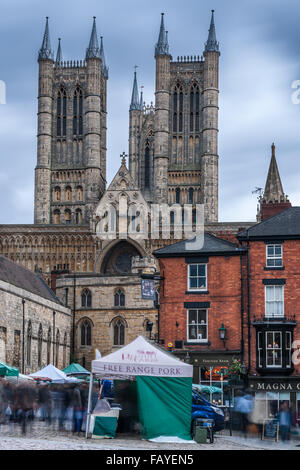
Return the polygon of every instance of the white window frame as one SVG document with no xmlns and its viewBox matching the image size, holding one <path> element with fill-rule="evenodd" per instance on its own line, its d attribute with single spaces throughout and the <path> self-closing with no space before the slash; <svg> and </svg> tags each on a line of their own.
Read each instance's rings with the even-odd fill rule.
<svg viewBox="0 0 300 470">
<path fill-rule="evenodd" d="M 292 335 L 291 331 L 285 331 L 285 345 L 286 363 L 286 368 L 291 368 L 292 360 Z M 287 344 L 287 336 L 289 336 L 289 342 L 290 346 L 288 349 Z"/>
<path fill-rule="evenodd" d="M 271 330 L 273 331 L 266 331 L 265 334 L 265 344 L 266 364 L 266 368 L 282 368 L 283 352 L 283 344 L 282 331 L 275 331 Z M 276 351 L 280 351 L 280 364 L 276 365 L 275 363 L 274 365 L 274 358 L 273 360 L 273 364 L 271 365 L 268 364 L 268 351 L 271 351 L 269 350 Z M 273 340 L 274 343 L 274 338 L 275 334 L 279 334 L 280 336 L 280 347 L 278 348 L 271 347 L 271 348 L 268 347 L 268 343 L 267 338 L 268 334 L 272 334 Z"/>
<path fill-rule="evenodd" d="M 283 266 L 283 253 L 282 244 L 275 243 L 273 244 L 267 244 L 266 247 L 266 267 L 269 268 L 278 268 Z M 273 265 L 269 265 L 268 262 L 272 260 L 273 261 L 277 260 L 280 259 L 281 261 L 281 262 L 280 266 Z M 275 255 L 275 247 L 278 247 L 278 245 L 281 249 L 281 253 L 279 257 L 279 255 Z M 271 255 L 271 257 L 268 253 L 268 249 L 269 247 L 273 247 L 274 249 L 274 255 Z"/>
<path fill-rule="evenodd" d="M 262 363 L 263 345 L 262 341 L 263 337 L 263 334 L 260 330 L 257 335 L 257 341 L 258 359 L 258 367 L 262 367 Z"/>
<path fill-rule="evenodd" d="M 285 316 L 285 312 L 284 292 L 284 285 L 278 285 L 272 284 L 274 285 L 266 285 L 265 288 L 265 317 L 267 317 L 271 318 L 276 317 L 280 318 Z M 267 290 L 270 288 L 274 288 L 274 292 L 276 287 L 281 287 L 282 289 L 282 300 L 279 302 L 282 302 L 283 310 L 282 308 L 283 312 L 282 314 L 268 314 L 267 311 L 267 303 L 276 302 L 276 300 L 271 301 L 267 300 Z"/>
<path fill-rule="evenodd" d="M 192 342 L 197 343 L 202 342 L 206 343 L 208 340 L 208 309 L 202 308 L 191 308 L 187 310 L 187 342 Z M 198 316 L 198 311 L 200 311 L 201 310 L 206 312 L 206 322 L 205 324 L 197 323 L 195 325 L 196 329 L 198 325 L 205 325 L 206 327 L 206 338 L 202 339 L 197 339 L 199 338 L 194 339 L 190 339 L 189 336 L 189 325 L 190 327 L 189 318 L 189 312 L 191 311 L 193 310 L 197 311 L 197 318 Z"/>
<path fill-rule="evenodd" d="M 188 269 L 187 288 L 190 293 L 191 292 L 207 291 L 208 287 L 207 286 L 207 263 L 189 263 L 188 265 Z M 197 288 L 198 287 L 190 287 L 190 267 L 193 266 L 200 266 L 198 265 L 205 266 L 205 285 L 206 286 Z"/>
</svg>

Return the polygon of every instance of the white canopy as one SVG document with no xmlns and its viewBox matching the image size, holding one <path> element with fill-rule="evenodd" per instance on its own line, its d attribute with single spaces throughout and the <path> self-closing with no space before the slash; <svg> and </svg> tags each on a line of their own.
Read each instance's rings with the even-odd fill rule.
<svg viewBox="0 0 300 470">
<path fill-rule="evenodd" d="M 164 351 L 160 348 L 147 341 L 144 337 L 140 336 L 129 344 L 114 352 L 97 360 L 92 360 L 92 373 L 98 376 L 103 376 L 111 378 L 117 378 L 137 376 L 179 377 L 192 377 L 193 373 L 193 366 L 185 363 L 176 358 L 169 353 Z"/>
<path fill-rule="evenodd" d="M 79 380 L 75 378 L 68 377 L 65 373 L 57 368 L 51 364 L 50 364 L 38 371 L 29 375 L 30 377 L 44 379 L 48 379 L 55 383 L 60 383 L 79 382 Z"/>
</svg>

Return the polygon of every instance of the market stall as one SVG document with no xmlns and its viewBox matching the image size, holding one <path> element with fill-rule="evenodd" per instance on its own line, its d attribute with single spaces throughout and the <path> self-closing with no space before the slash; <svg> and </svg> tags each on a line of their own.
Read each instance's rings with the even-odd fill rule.
<svg viewBox="0 0 300 470">
<path fill-rule="evenodd" d="M 19 375 L 19 369 L 8 365 L 8 364 L 1 362 L 0 363 L 0 376 L 9 376 L 18 377 Z"/>
<path fill-rule="evenodd" d="M 47 380 L 53 383 L 73 383 L 80 382 L 80 380 L 74 377 L 69 377 L 62 371 L 57 368 L 51 364 L 50 364 L 38 371 L 28 375 L 32 377 L 37 380 Z"/>
<path fill-rule="evenodd" d="M 193 367 L 179 360 L 169 353 L 149 342 L 144 337 L 140 336 L 132 342 L 115 352 L 96 360 L 92 361 L 91 377 L 95 377 L 103 379 L 135 380 L 137 385 L 138 409 L 141 437 L 145 439 L 154 439 L 163 436 L 170 439 L 178 438 L 191 441 L 191 435 L 192 381 Z M 91 379 L 89 396 L 87 436 L 90 429 L 91 415 L 92 380 Z"/>
</svg>

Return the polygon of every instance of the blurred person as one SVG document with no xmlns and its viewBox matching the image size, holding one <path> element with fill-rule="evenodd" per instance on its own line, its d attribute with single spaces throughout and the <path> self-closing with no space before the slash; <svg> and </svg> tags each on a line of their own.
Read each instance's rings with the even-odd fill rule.
<svg viewBox="0 0 300 470">
<path fill-rule="evenodd" d="M 289 408 L 288 402 L 284 401 L 280 406 L 279 413 L 278 412 L 279 426 L 279 431 L 281 439 L 284 442 L 288 440 L 292 421 L 291 416 L 291 412 Z"/>
<path fill-rule="evenodd" d="M 236 397 L 235 402 L 235 411 L 239 413 L 241 430 L 245 437 L 247 437 L 249 422 L 249 416 L 251 413 L 253 409 L 253 399 L 252 395 L 248 394 L 247 394 Z"/>
<path fill-rule="evenodd" d="M 82 402 L 80 390 L 79 386 L 76 384 L 73 389 L 72 391 L 71 398 L 71 405 L 73 409 L 73 432 L 75 435 L 76 431 L 79 437 L 81 429 L 82 421 Z"/>
</svg>

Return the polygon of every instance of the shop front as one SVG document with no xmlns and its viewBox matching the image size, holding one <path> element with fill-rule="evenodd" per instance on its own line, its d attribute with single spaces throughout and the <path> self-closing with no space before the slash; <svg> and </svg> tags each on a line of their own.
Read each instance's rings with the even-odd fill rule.
<svg viewBox="0 0 300 470">
<path fill-rule="evenodd" d="M 243 382 L 241 381 L 233 387 L 232 382 L 229 371 L 234 359 L 240 359 L 240 354 L 238 350 L 235 354 L 231 350 L 230 354 L 225 352 L 220 353 L 216 352 L 202 352 L 189 350 L 188 351 L 173 352 L 181 359 L 193 365 L 193 384 L 196 385 L 199 391 L 203 397 L 215 405 L 227 407 L 234 405 L 234 397 L 238 389 L 243 387 Z"/>
<path fill-rule="evenodd" d="M 274 419 L 278 414 L 280 407 L 283 402 L 287 402 L 292 413 L 295 422 L 300 423 L 300 376 L 284 377 L 265 377 L 249 376 L 249 389 L 253 392 L 255 399 L 254 413 L 253 420 L 260 422 L 266 419 Z"/>
</svg>

